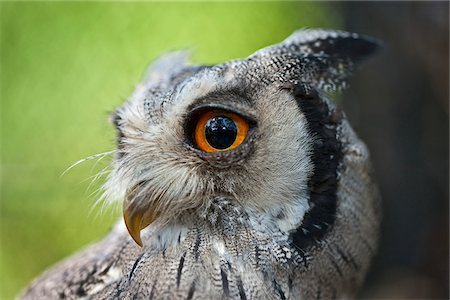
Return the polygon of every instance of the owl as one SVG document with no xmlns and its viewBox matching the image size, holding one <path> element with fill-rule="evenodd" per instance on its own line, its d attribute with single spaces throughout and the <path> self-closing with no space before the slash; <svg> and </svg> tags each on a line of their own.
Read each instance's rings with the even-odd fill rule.
<svg viewBox="0 0 450 300">
<path fill-rule="evenodd" d="M 104 185 L 104 197 L 107 202 L 123 201 L 123 218 L 106 238 L 60 263 L 35 280 L 23 295 L 24 299 L 338 299 L 353 297 L 363 280 L 376 249 L 380 214 L 378 192 L 372 178 L 368 150 L 352 129 L 345 116 L 329 98 L 331 92 L 343 89 L 355 67 L 379 48 L 376 40 L 353 33 L 320 29 L 298 30 L 280 43 L 260 50 L 247 58 L 210 66 L 190 65 L 187 53 L 177 52 L 165 55 L 151 65 L 144 78 L 129 99 L 113 113 L 111 119 L 117 131 L 117 145 L 109 177 Z"/>
</svg>

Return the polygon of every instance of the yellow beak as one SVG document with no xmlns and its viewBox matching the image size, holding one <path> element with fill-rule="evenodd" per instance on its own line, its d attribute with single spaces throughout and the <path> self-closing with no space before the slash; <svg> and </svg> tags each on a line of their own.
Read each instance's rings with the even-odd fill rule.
<svg viewBox="0 0 450 300">
<path fill-rule="evenodd" d="M 150 209 L 140 208 L 139 209 L 130 204 L 129 205 L 125 200 L 123 213 L 125 224 L 127 228 L 129 233 L 133 239 L 139 246 L 143 246 L 140 233 L 142 229 L 146 228 L 149 225 L 158 217 L 154 210 Z"/>
</svg>

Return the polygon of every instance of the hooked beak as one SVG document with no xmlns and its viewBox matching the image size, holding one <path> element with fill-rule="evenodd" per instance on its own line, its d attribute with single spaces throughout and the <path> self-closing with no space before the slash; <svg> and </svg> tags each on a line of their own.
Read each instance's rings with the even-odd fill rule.
<svg viewBox="0 0 450 300">
<path fill-rule="evenodd" d="M 129 233 L 133 239 L 138 245 L 142 247 L 143 245 L 140 234 L 141 230 L 145 228 L 149 225 L 155 221 L 158 216 L 154 209 L 149 208 L 144 206 L 142 207 L 138 207 L 128 200 L 131 197 L 126 197 L 127 201 L 124 201 L 123 217 L 124 217 L 125 224 Z"/>
</svg>

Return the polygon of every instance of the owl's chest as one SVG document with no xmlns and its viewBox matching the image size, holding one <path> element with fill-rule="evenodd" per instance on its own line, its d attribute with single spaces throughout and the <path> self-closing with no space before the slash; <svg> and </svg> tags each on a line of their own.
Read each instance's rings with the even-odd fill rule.
<svg viewBox="0 0 450 300">
<path fill-rule="evenodd" d="M 298 253 L 296 253 L 286 245 L 281 245 L 272 239 L 259 237 L 247 230 L 240 230 L 234 234 L 227 236 L 197 231 L 188 234 L 179 244 L 171 246 L 163 251 L 147 249 L 135 260 L 130 262 L 130 267 L 127 278 L 122 278 L 119 289 L 124 292 L 118 298 L 127 298 L 184 299 L 220 299 L 224 298 L 239 299 L 287 299 L 292 290 L 293 282 L 297 276 L 300 268 Z"/>
</svg>

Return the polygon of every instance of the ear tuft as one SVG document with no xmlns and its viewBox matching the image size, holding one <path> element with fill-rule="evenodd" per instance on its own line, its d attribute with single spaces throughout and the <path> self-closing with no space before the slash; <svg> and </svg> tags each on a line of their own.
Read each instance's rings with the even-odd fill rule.
<svg viewBox="0 0 450 300">
<path fill-rule="evenodd" d="M 320 29 L 307 29 L 305 30 L 300 30 L 295 32 L 280 44 L 278 45 L 286 45 L 291 51 L 296 52 L 297 55 L 306 55 L 311 54 L 320 55 L 320 54 L 343 59 L 348 59 L 353 63 L 359 63 L 377 52 L 377 50 L 381 48 L 381 43 L 373 38 L 355 33 L 340 31 Z"/>
<path fill-rule="evenodd" d="M 179 74 L 183 72 L 184 69 L 188 68 L 189 64 L 190 54 L 188 51 L 174 51 L 165 54 L 153 61 L 150 65 L 145 73 L 144 79 L 142 83 L 144 84 L 149 88 L 156 87 L 160 88 L 164 88 L 170 84 L 171 80 Z"/>
<path fill-rule="evenodd" d="M 326 91 L 334 91 L 343 89 L 348 86 L 347 81 L 355 69 L 356 66 L 375 53 L 381 47 L 381 43 L 372 38 L 349 32 L 341 31 L 318 29 L 306 29 L 295 32 L 281 43 L 262 49 L 250 57 L 254 60 L 259 60 L 261 64 L 270 66 L 275 65 L 279 73 L 275 75 L 268 73 L 274 68 L 268 68 L 267 76 L 272 77 L 277 81 L 303 82 Z"/>
</svg>

